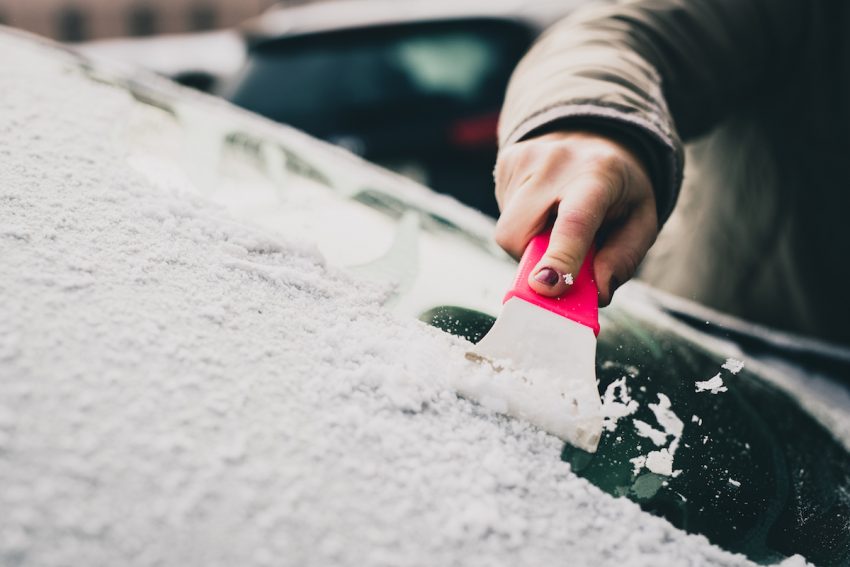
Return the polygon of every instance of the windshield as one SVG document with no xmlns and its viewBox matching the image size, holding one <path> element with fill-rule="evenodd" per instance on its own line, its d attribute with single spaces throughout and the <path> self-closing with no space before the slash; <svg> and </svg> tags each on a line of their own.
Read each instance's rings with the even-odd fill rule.
<svg viewBox="0 0 850 567">
<path fill-rule="evenodd" d="M 233 102 L 259 113 L 319 135 L 327 135 L 338 129 L 356 129 L 358 125 L 373 125 L 375 120 L 387 122 L 400 113 L 413 111 L 420 116 L 441 116 L 498 105 L 511 72 L 528 43 L 528 31 L 516 24 L 494 21 L 470 22 L 461 25 L 440 23 L 395 28 L 360 30 L 298 38 L 261 46 L 253 52 L 231 96 Z"/>
<path fill-rule="evenodd" d="M 602 311 L 602 327 L 597 346 L 597 376 L 602 397 L 605 430 L 595 455 L 565 444 L 562 455 L 573 471 L 612 495 L 626 497 L 685 531 L 703 534 L 713 543 L 762 563 L 771 563 L 799 553 L 817 565 L 845 564 L 850 556 L 850 457 L 844 447 L 792 398 L 744 367 L 744 363 L 731 358 L 721 365 L 718 357 L 682 336 L 630 312 L 628 301 Z M 459 307 L 442 306 L 421 315 L 422 321 L 477 343 L 493 324 L 492 316 Z"/>
</svg>

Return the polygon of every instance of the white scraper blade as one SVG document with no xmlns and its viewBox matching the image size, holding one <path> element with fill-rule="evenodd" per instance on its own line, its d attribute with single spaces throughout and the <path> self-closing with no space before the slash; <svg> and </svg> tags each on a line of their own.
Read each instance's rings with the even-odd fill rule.
<svg viewBox="0 0 850 567">
<path fill-rule="evenodd" d="M 596 336 L 591 328 L 532 304 L 514 296 L 504 304 L 500 315 L 491 329 L 473 349 L 473 355 L 487 359 L 497 368 L 508 367 L 515 371 L 504 378 L 511 382 L 504 385 L 505 413 L 528 421 L 585 451 L 595 452 L 602 430 L 602 408 L 595 375 Z M 460 391 L 463 395 L 474 398 L 476 393 Z"/>
</svg>

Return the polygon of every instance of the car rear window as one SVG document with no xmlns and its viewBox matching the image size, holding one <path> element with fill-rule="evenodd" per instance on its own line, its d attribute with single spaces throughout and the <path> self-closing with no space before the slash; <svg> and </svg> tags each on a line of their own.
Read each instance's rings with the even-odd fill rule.
<svg viewBox="0 0 850 567">
<path fill-rule="evenodd" d="M 445 117 L 499 104 L 511 71 L 532 40 L 530 30 L 518 23 L 500 20 L 469 20 L 463 21 L 426 23 L 318 34 L 267 42 L 254 48 L 229 97 L 236 104 L 318 135 L 331 134 L 335 130 L 355 127 L 363 121 L 386 122 L 413 109 L 423 117 L 430 115 Z"/>
</svg>

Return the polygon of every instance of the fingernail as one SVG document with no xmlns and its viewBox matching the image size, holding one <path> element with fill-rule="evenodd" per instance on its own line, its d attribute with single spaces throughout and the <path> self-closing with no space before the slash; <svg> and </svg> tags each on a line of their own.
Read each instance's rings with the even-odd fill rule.
<svg viewBox="0 0 850 567">
<path fill-rule="evenodd" d="M 544 267 L 537 272 L 534 276 L 535 280 L 549 287 L 552 287 L 556 285 L 560 279 L 559 274 L 554 270 L 548 267 Z"/>
</svg>

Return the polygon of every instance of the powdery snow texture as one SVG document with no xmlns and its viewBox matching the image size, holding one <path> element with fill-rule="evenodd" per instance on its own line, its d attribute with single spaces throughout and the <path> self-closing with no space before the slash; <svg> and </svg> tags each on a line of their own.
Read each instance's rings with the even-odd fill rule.
<svg viewBox="0 0 850 567">
<path fill-rule="evenodd" d="M 559 458 L 561 443 L 518 420 L 509 420 L 455 397 L 451 381 L 491 370 L 465 360 L 461 343 L 412 321 L 396 321 L 378 307 L 378 292 L 324 267 L 320 258 L 236 221 L 207 203 L 151 185 L 125 165 L 121 122 L 136 103 L 122 90 L 92 83 L 51 51 L 0 35 L 0 287 L 0 563 L 30 565 L 609 565 L 749 564 L 642 511 L 628 500 L 611 498 L 575 476 Z"/>
</svg>

